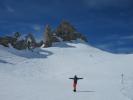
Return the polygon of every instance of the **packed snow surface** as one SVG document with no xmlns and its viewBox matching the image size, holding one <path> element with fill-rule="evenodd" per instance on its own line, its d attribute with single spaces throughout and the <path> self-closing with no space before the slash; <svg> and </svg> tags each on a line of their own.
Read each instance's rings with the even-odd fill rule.
<svg viewBox="0 0 133 100">
<path fill-rule="evenodd" d="M 113 54 L 103 51 L 102 51 L 87 44 L 78 42 L 72 43 L 67 43 L 63 42 L 61 43 L 55 43 L 53 47 L 47 48 L 41 48 L 37 49 L 32 52 L 27 50 L 19 51 L 12 48 L 7 48 L 0 46 L 0 100 L 133 100 L 133 54 L 126 55 L 122 54 L 121 55 Z M 73 92 L 72 82 L 69 78 L 75 75 L 85 78 L 83 80 L 79 80 L 78 83 L 77 92 Z"/>
</svg>

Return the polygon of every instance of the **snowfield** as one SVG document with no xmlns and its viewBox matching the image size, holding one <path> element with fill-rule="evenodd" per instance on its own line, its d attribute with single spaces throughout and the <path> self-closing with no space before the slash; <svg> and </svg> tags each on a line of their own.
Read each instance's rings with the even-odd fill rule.
<svg viewBox="0 0 133 100">
<path fill-rule="evenodd" d="M 133 54 L 128 55 L 120 54 L 122 55 L 113 54 L 103 51 L 102 51 L 87 44 L 78 42 L 68 43 L 63 42 L 54 44 L 54 47 L 37 49 L 32 52 L 27 50 L 21 51 L 16 50 L 12 48 L 7 48 L 0 46 L 0 100 L 133 100 Z M 74 76 L 75 74 L 80 77 L 83 77 L 84 79 L 78 81 L 78 88 L 76 93 L 73 92 L 72 84 L 72 80 L 67 79 Z M 122 74 L 124 75 L 122 81 Z"/>
</svg>

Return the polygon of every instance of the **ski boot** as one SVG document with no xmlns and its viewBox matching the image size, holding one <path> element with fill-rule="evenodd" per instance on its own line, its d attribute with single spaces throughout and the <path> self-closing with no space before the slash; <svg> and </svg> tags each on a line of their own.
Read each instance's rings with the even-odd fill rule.
<svg viewBox="0 0 133 100">
<path fill-rule="evenodd" d="M 76 92 L 76 89 L 72 90 L 75 92 Z"/>
</svg>

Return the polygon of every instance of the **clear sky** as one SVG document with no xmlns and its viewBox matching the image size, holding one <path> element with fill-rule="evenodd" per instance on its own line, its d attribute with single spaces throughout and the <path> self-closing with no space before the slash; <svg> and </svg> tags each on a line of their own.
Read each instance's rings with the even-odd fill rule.
<svg viewBox="0 0 133 100">
<path fill-rule="evenodd" d="M 78 31 L 84 34 L 88 37 L 89 43 L 94 46 L 111 52 L 116 52 L 120 53 L 133 52 L 133 0 L 0 0 L 0 35 L 12 34 L 14 32 L 18 31 L 24 34 L 31 32 L 39 38 L 42 37 L 45 25 L 50 24 L 53 29 L 61 22 L 61 20 L 65 19 L 72 23 L 72 25 L 74 25 Z"/>
</svg>

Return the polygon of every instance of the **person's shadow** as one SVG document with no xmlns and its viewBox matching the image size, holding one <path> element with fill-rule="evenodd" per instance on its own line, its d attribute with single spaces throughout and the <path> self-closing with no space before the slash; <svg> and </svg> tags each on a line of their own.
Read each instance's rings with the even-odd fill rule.
<svg viewBox="0 0 133 100">
<path fill-rule="evenodd" d="M 97 92 L 95 91 L 91 91 L 83 90 L 79 90 L 75 92 Z"/>
</svg>

